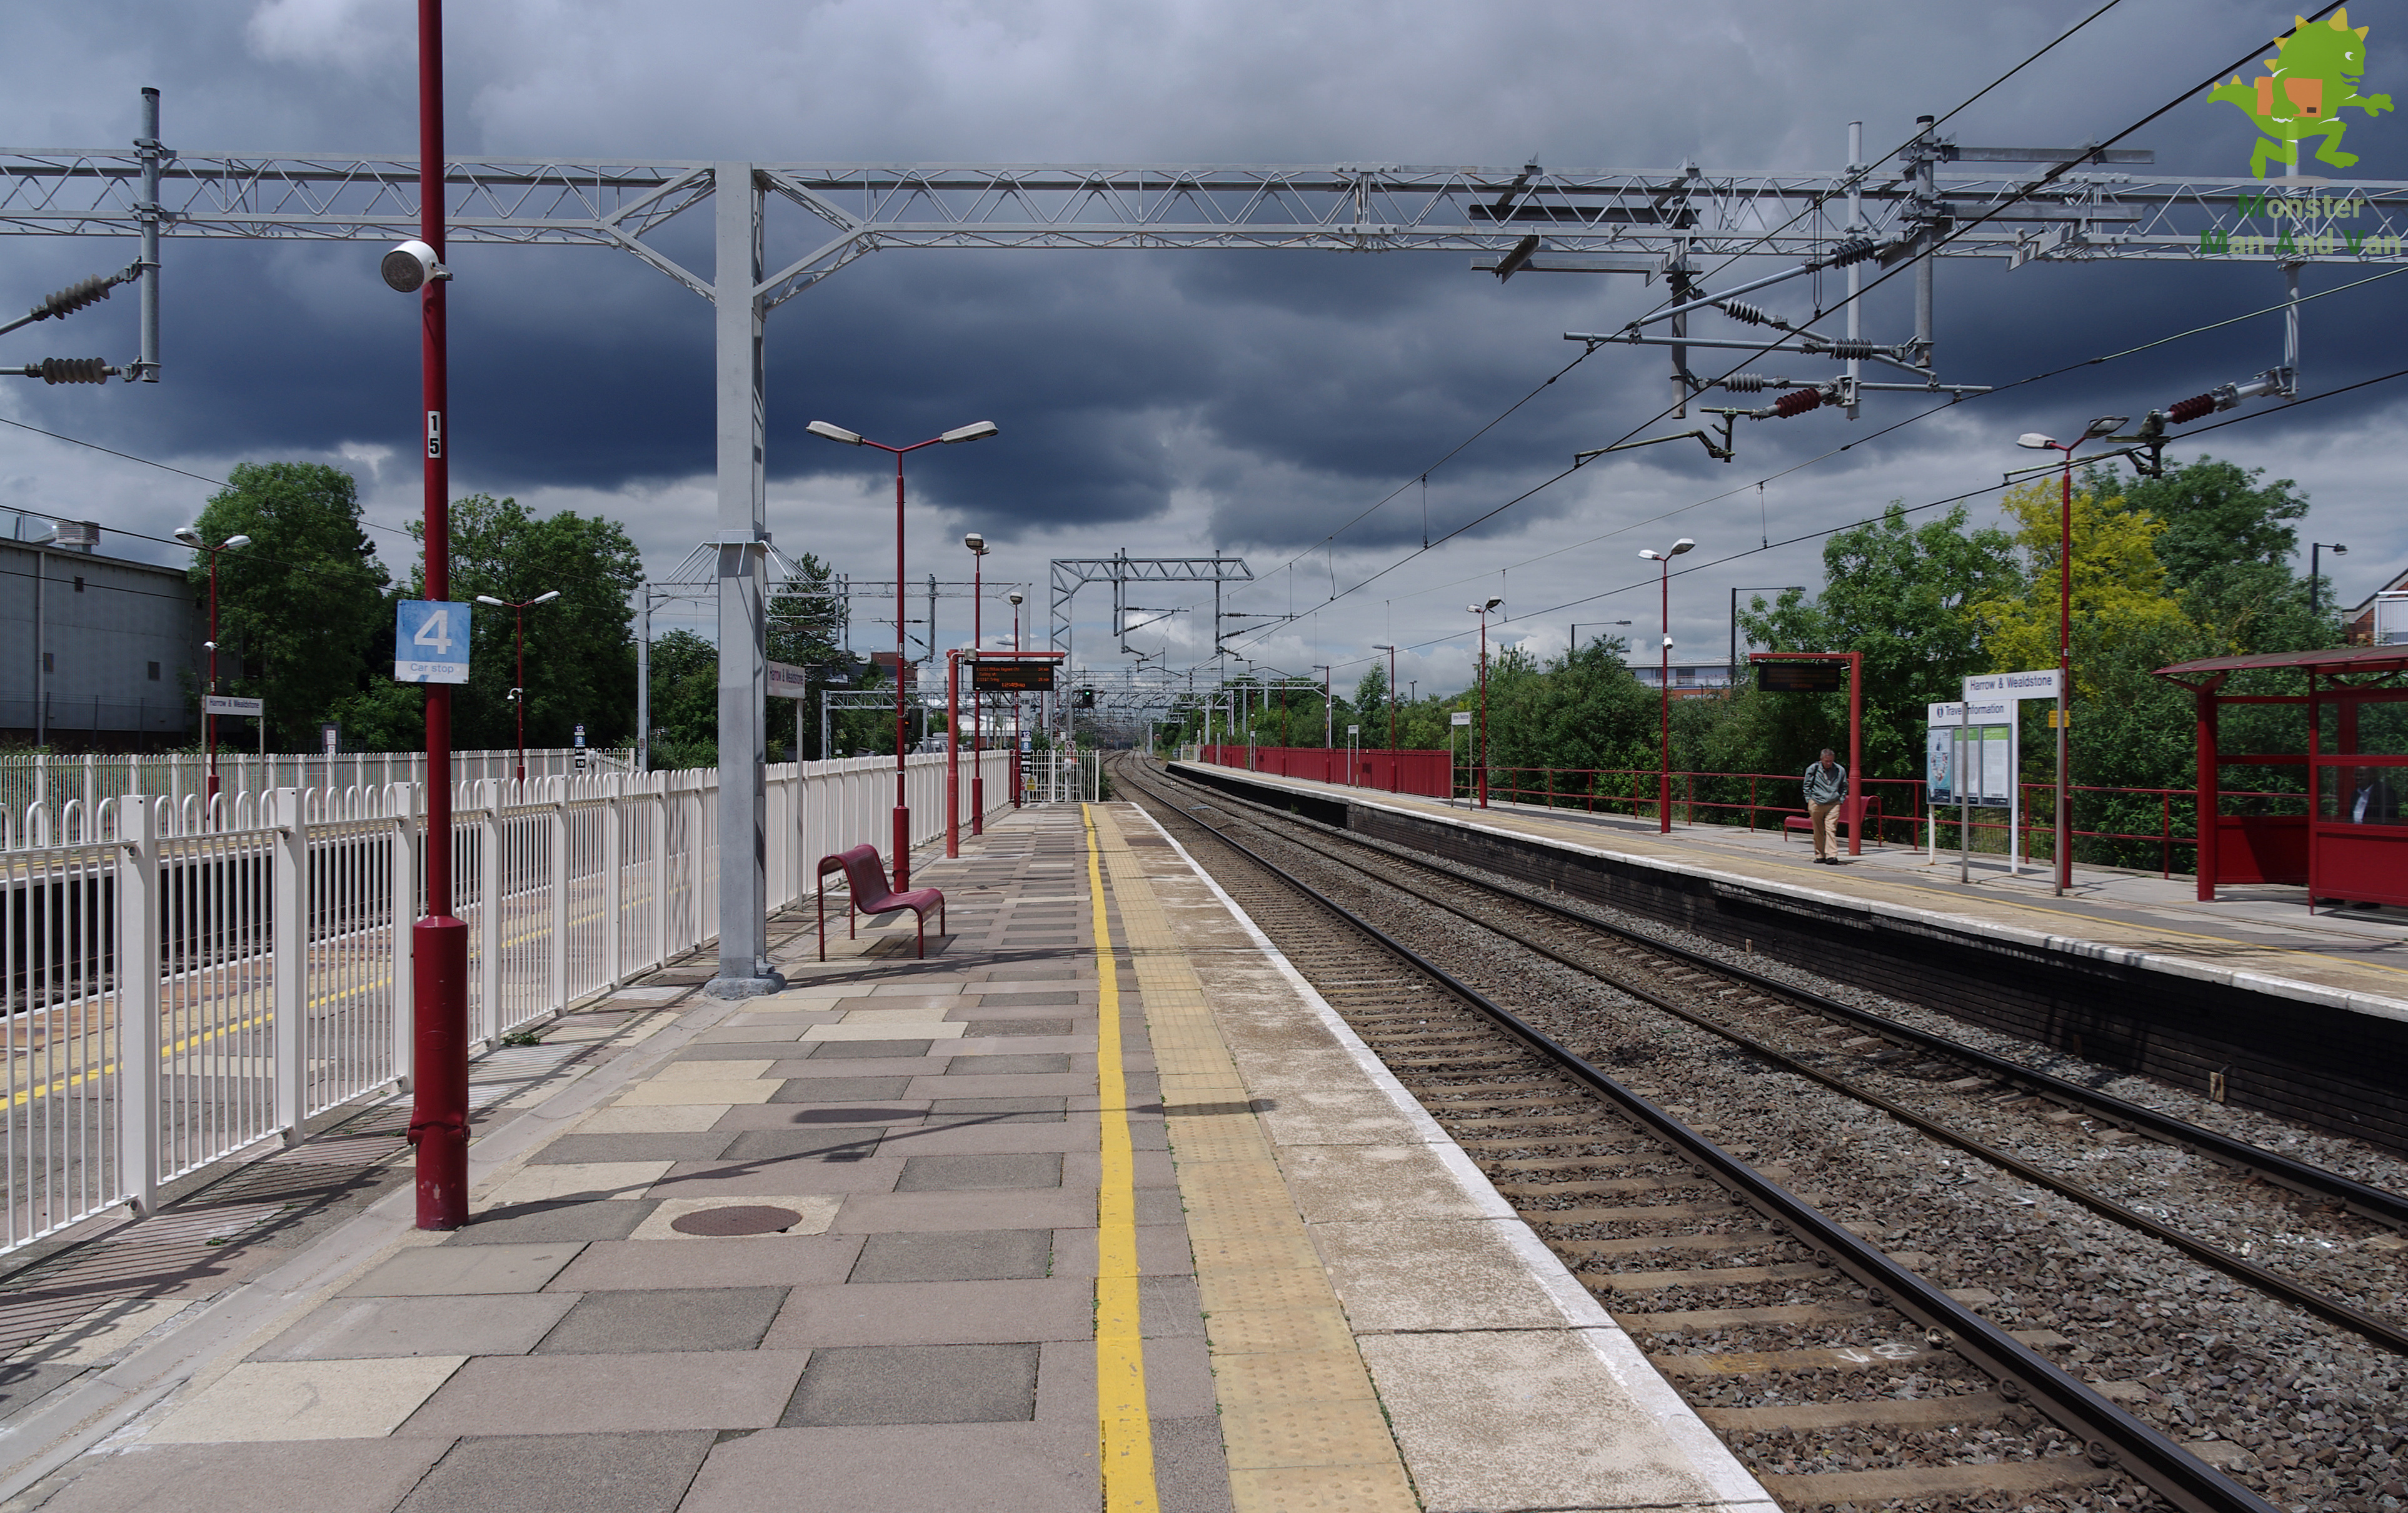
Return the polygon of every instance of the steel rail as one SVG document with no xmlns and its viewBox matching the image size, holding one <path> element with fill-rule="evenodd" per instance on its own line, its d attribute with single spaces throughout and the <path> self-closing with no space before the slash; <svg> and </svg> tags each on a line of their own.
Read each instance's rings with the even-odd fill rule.
<svg viewBox="0 0 2408 1513">
<path fill-rule="evenodd" d="M 2036 1093 L 2307 1196 L 2339 1204 L 2364 1217 L 2396 1229 L 2408 1230 L 2408 1195 L 2380 1188 L 2155 1109 L 2025 1065 L 2011 1059 L 1779 980 L 1702 952 L 1583 914 L 1552 900 L 1460 873 L 1453 864 L 1423 864 L 1469 884 L 1593 931 L 1623 939 L 1770 995 L 1790 1000 L 1908 1047 L 1964 1063 L 1970 1069 Z M 1223 793 L 1224 798 L 1269 809 L 1253 800 Z M 1361 837 L 1332 831 L 1362 846 Z"/>
<path fill-rule="evenodd" d="M 1927 1330 L 1927 1343 L 1952 1348 L 1998 1381 L 2001 1396 L 2025 1403 L 2085 1442 L 2094 1462 L 2115 1464 L 2186 1513 L 2277 1513 L 2276 1506 L 2214 1469 L 2157 1430 L 1784 1188 L 1425 956 L 1182 806 L 1182 816 L 1441 985 L 1615 1105 L 1811 1249 Z"/>
<path fill-rule="evenodd" d="M 2408 1331 L 2215 1244 L 2172 1227 L 2114 1198 L 2006 1152 L 1746 1034 L 1634 984 L 1608 977 L 1595 967 L 1402 881 L 1293 837 L 1282 837 L 1312 853 L 1419 900 L 1722 1038 L 1771 1063 L 1864 1104 L 1935 1139 L 2147 1235 L 2292 1306 L 2349 1331 L 2391 1352 L 2408 1357 Z M 1515 902 L 1541 903 L 1479 879 L 1457 879 Z M 1758 991 L 1787 997 L 1791 989 L 1769 987 Z M 1643 937 L 1625 936 L 1652 950 L 1658 945 Z M 1565 916 L 1584 924 L 1595 923 L 1573 914 Z M 1942 1047 L 1956 1044 L 1935 1036 Z"/>
</svg>

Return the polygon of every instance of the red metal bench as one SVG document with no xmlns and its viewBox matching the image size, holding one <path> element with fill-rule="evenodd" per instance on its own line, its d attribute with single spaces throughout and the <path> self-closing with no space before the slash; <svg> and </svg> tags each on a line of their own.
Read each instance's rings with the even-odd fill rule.
<svg viewBox="0 0 2408 1513">
<path fill-rule="evenodd" d="M 877 849 L 867 844 L 819 859 L 817 869 L 819 934 L 819 961 L 825 962 L 825 878 L 831 872 L 842 871 L 849 887 L 848 937 L 855 938 L 856 914 L 879 916 L 909 908 L 915 913 L 920 958 L 925 957 L 924 911 L 933 906 L 939 912 L 940 935 L 945 933 L 945 899 L 940 890 L 922 887 L 898 893 L 893 890 Z"/>
<path fill-rule="evenodd" d="M 1868 813 L 1873 835 L 1878 836 L 1878 826 L 1883 817 L 1883 800 L 1879 794 L 1862 798 L 1843 801 L 1839 814 L 1835 818 L 1835 835 L 1847 834 L 1846 827 L 1855 821 L 1860 810 Z M 1789 815 L 1783 820 L 1783 837 L 1785 844 L 1788 833 L 1795 831 L 1811 834 L 1813 827 L 1811 817 L 1804 815 Z"/>
</svg>

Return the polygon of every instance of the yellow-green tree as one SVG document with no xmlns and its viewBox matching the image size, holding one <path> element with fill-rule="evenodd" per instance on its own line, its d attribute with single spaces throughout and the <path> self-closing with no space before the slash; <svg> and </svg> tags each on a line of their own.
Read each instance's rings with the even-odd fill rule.
<svg viewBox="0 0 2408 1513">
<path fill-rule="evenodd" d="M 2185 628 L 2182 607 L 2167 593 L 2166 573 L 2154 547 L 2165 522 L 2116 494 L 2102 495 L 2094 481 L 2072 494 L 2071 614 L 2078 648 L 2151 640 Z M 2023 592 L 2014 597 L 1988 599 L 1976 607 L 1995 670 L 2040 669 L 2057 663 L 2059 602 L 2060 492 L 2057 481 L 2045 480 L 2006 493 L 2000 507 L 2016 524 L 2015 544 L 2026 555 L 2029 570 Z M 2075 695 L 2086 701 L 2098 697 L 2101 686 L 2076 657 Z"/>
</svg>

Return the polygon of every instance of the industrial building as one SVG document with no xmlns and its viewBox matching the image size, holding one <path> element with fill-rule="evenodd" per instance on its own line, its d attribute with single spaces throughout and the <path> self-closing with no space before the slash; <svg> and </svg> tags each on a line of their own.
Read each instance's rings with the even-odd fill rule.
<svg viewBox="0 0 2408 1513">
<path fill-rule="evenodd" d="M 188 744 L 195 730 L 207 618 L 182 570 L 101 555 L 97 526 L 19 513 L 9 535 L 0 537 L 0 742 L 69 749 L 140 749 Z"/>
</svg>

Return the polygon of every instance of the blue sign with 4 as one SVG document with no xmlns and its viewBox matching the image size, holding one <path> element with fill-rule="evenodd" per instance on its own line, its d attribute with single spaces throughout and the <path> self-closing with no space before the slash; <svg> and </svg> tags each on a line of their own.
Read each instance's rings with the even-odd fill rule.
<svg viewBox="0 0 2408 1513">
<path fill-rule="evenodd" d="M 402 601 L 398 604 L 394 677 L 402 682 L 464 684 L 469 680 L 470 606 L 461 602 Z"/>
</svg>

